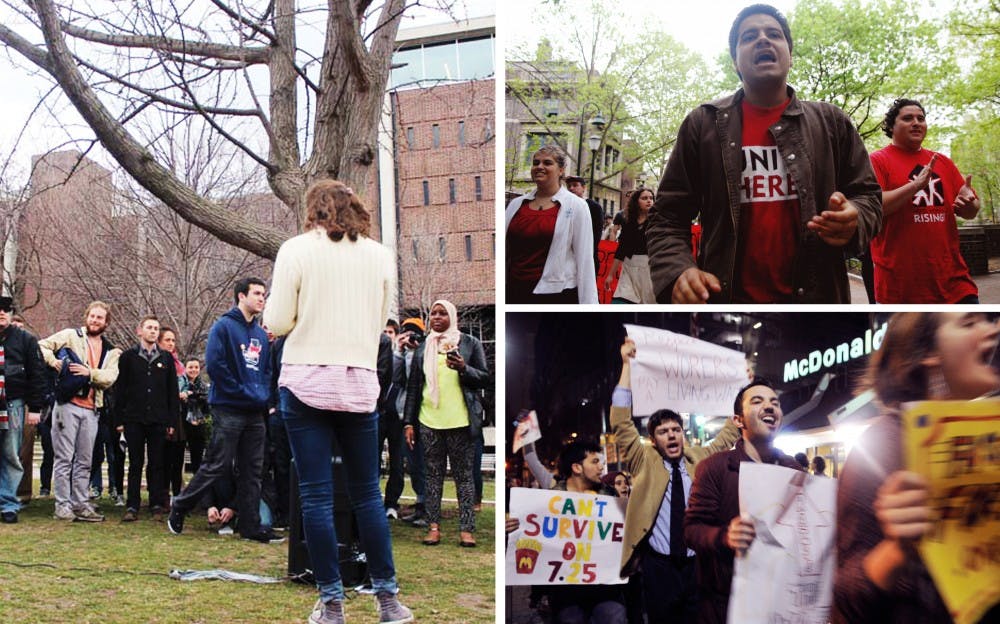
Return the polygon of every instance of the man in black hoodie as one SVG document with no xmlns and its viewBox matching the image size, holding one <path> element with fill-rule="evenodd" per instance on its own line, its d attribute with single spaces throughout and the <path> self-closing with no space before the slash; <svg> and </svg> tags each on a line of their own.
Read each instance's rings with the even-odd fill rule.
<svg viewBox="0 0 1000 624">
<path fill-rule="evenodd" d="M 158 348 L 157 343 L 160 327 L 158 319 L 151 314 L 142 319 L 138 328 L 140 342 L 122 354 L 119 360 L 119 375 L 115 385 L 115 395 L 113 419 L 117 431 L 124 432 L 129 453 L 129 467 L 126 509 L 122 522 L 137 521 L 141 500 L 141 481 L 144 455 L 148 453 L 147 482 L 150 510 L 156 520 L 166 511 L 160 504 L 166 499 L 166 487 L 163 463 L 166 437 L 179 427 L 180 403 L 177 377 L 172 355 Z"/>
<path fill-rule="evenodd" d="M 185 516 L 191 512 L 214 481 L 222 477 L 235 457 L 240 469 L 237 488 L 241 537 L 269 544 L 283 541 L 268 530 L 261 530 L 259 512 L 263 463 L 266 440 L 265 420 L 267 416 L 271 374 L 270 347 L 267 334 L 257 321 L 257 316 L 264 310 L 266 285 L 259 278 L 244 278 L 234 286 L 234 307 L 217 320 L 210 330 L 206 350 L 206 368 L 212 382 L 208 399 L 213 415 L 212 436 L 205 459 L 197 473 L 178 497 L 174 497 L 167 523 L 169 531 L 176 534 L 182 533 Z"/>
<path fill-rule="evenodd" d="M 17 522 L 20 505 L 16 492 L 24 471 L 19 456 L 22 433 L 25 425 L 31 426 L 39 423 L 45 397 L 47 375 L 37 339 L 29 333 L 11 324 L 13 302 L 10 297 L 4 296 L 0 298 L 0 377 L 3 381 L 3 390 L 0 394 L 0 520 L 8 524 Z M 24 410 L 27 403 L 27 416 Z"/>
</svg>

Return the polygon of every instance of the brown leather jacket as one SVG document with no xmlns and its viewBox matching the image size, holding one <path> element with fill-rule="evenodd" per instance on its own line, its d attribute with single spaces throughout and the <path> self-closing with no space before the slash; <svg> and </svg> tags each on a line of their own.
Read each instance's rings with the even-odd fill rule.
<svg viewBox="0 0 1000 624">
<path fill-rule="evenodd" d="M 834 105 L 798 100 L 791 86 L 787 88 L 791 100 L 779 121 L 769 129 L 798 191 L 800 206 L 800 227 L 791 300 L 777 303 L 850 303 L 845 259 L 867 249 L 869 241 L 878 233 L 882 221 L 881 192 L 862 141 L 850 118 Z M 691 250 L 691 223 L 699 213 L 703 232 L 696 266 L 719 277 L 723 291 L 711 294 L 710 303 L 732 302 L 739 231 L 742 121 L 741 104 L 744 94 L 741 88 L 734 95 L 699 106 L 684 119 L 668 162 L 647 227 L 647 241 L 653 286 L 659 302 L 670 303 L 674 283 L 683 271 L 695 265 Z M 859 210 L 857 233 L 846 247 L 831 247 L 805 227 L 811 218 L 826 209 L 829 197 L 835 191 L 841 191 Z"/>
</svg>

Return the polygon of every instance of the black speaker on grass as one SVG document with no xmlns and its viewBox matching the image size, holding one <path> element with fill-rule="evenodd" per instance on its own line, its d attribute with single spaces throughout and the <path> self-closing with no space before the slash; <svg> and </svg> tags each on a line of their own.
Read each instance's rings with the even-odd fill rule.
<svg viewBox="0 0 1000 624">
<path fill-rule="evenodd" d="M 357 522 L 352 510 L 346 487 L 346 474 L 339 451 L 335 450 L 335 454 L 332 460 L 331 468 L 333 472 L 334 494 L 334 525 L 338 542 L 339 566 L 345 589 L 369 583 L 367 560 L 360 544 L 360 536 Z M 288 573 L 291 578 L 312 584 L 312 567 L 307 540 L 304 535 L 296 465 L 293 459 L 290 473 L 290 481 Z"/>
</svg>

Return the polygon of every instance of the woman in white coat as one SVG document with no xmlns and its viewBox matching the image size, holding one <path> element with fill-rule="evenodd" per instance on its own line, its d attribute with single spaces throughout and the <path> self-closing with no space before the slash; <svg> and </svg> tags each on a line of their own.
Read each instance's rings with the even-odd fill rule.
<svg viewBox="0 0 1000 624">
<path fill-rule="evenodd" d="M 599 303 L 593 257 L 593 232 L 589 210 L 585 201 L 568 191 L 562 184 L 565 173 L 566 156 L 557 146 L 548 145 L 538 150 L 532 157 L 531 176 L 536 185 L 534 190 L 511 201 L 506 210 L 506 304 L 535 303 Z"/>
</svg>

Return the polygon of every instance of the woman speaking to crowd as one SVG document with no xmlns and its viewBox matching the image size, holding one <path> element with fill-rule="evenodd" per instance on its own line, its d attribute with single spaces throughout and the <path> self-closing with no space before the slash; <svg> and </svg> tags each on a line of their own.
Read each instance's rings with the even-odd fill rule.
<svg viewBox="0 0 1000 624">
<path fill-rule="evenodd" d="M 379 341 L 395 288 L 395 262 L 390 250 L 369 238 L 370 214 L 350 188 L 340 182 L 327 180 L 315 183 L 306 193 L 307 217 L 304 233 L 283 243 L 276 258 L 270 297 L 264 312 L 264 323 L 277 336 L 286 335 L 279 381 L 279 398 L 298 475 L 304 531 L 320 596 L 308 620 L 314 624 L 344 623 L 344 588 L 339 569 L 338 546 L 333 517 L 332 439 L 339 441 L 351 505 L 358 522 L 362 546 L 366 555 L 381 622 L 411 622 L 414 617 L 408 608 L 399 603 L 390 534 L 379 491 L 378 420 L 374 412 L 380 389 L 376 369 Z"/>
</svg>

